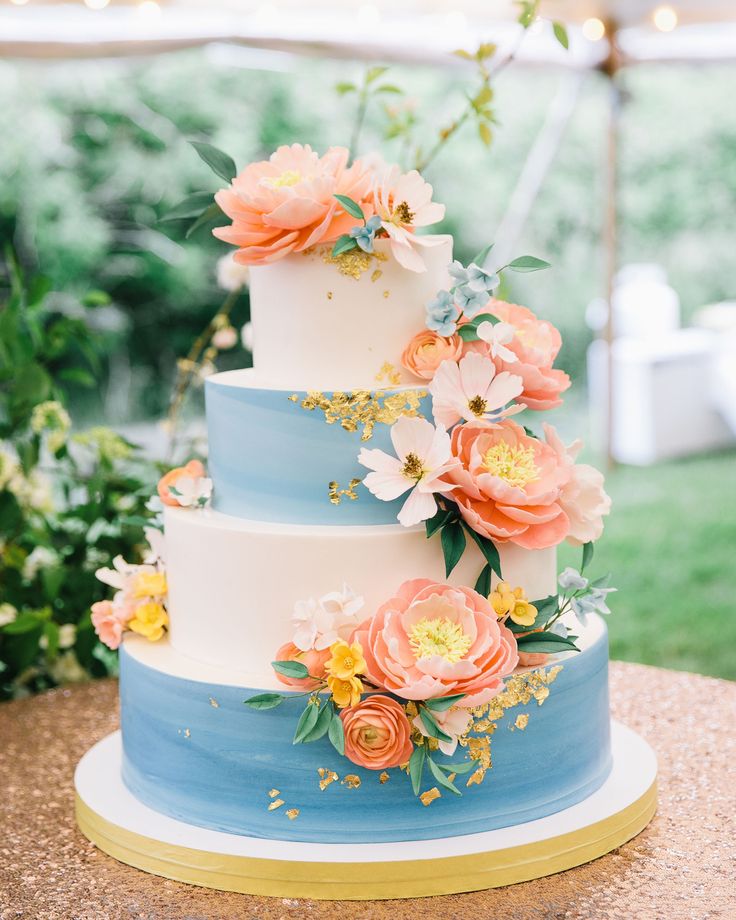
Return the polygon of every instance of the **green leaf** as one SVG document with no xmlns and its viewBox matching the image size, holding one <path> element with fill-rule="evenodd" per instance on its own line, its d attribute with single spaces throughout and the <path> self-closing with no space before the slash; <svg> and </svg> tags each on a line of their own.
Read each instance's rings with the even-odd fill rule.
<svg viewBox="0 0 736 920">
<path fill-rule="evenodd" d="M 455 773 L 459 775 L 465 774 L 476 768 L 477 764 L 473 760 L 438 764 L 436 765 L 442 770 L 449 773 Z"/>
<path fill-rule="evenodd" d="M 336 712 L 335 715 L 331 720 L 328 727 L 328 738 L 335 749 L 340 755 L 344 755 L 344 731 L 342 719 Z"/>
<path fill-rule="evenodd" d="M 354 83 L 346 81 L 339 81 L 335 86 L 335 91 L 340 95 L 345 95 L 350 93 L 356 91 L 357 87 Z"/>
<path fill-rule="evenodd" d="M 451 792 L 456 795 L 460 796 L 461 794 L 457 788 L 448 778 L 434 761 L 430 758 L 428 758 L 428 765 L 433 776 L 441 787 Z"/>
<path fill-rule="evenodd" d="M 299 719 L 296 728 L 293 740 L 293 744 L 302 743 L 315 726 L 319 718 L 320 712 L 319 704 L 308 702 Z"/>
<path fill-rule="evenodd" d="M 159 220 L 160 222 L 167 221 L 187 219 L 192 219 L 197 217 L 212 204 L 213 196 L 212 192 L 198 192 L 188 196 L 164 214 Z"/>
<path fill-rule="evenodd" d="M 45 399 L 51 389 L 51 381 L 45 369 L 38 364 L 33 362 L 24 365 L 17 369 L 14 376 L 14 390 L 20 402 L 30 404 L 36 404 Z"/>
<path fill-rule="evenodd" d="M 472 259 L 471 262 L 483 268 L 483 266 L 494 245 L 492 242 L 478 252 Z M 492 317 L 488 314 L 484 314 L 485 317 L 495 320 L 497 318 Z"/>
<path fill-rule="evenodd" d="M 457 513 L 455 507 L 448 509 L 439 509 L 433 517 L 425 521 L 425 525 L 427 538 L 431 538 L 436 532 L 456 517 Z"/>
<path fill-rule="evenodd" d="M 354 200 L 347 196 L 339 194 L 335 194 L 334 196 L 339 202 L 347 213 L 360 220 L 365 220 L 364 212 L 360 206 Z"/>
<path fill-rule="evenodd" d="M 612 576 L 611 573 L 608 573 L 590 582 L 590 587 L 594 588 L 609 587 Z"/>
<path fill-rule="evenodd" d="M 430 709 L 437 712 L 444 712 L 457 702 L 465 697 L 467 694 L 462 693 L 444 697 L 431 699 L 425 701 L 425 706 Z"/>
<path fill-rule="evenodd" d="M 58 624 L 52 621 L 48 621 L 44 624 L 43 633 L 46 638 L 47 642 L 45 651 L 48 658 L 54 658 L 58 652 L 59 648 L 59 641 L 60 629 Z"/>
<path fill-rule="evenodd" d="M 567 650 L 579 651 L 574 642 L 569 639 L 555 633 L 543 632 L 528 633 L 517 638 L 517 643 L 520 649 L 524 652 L 534 652 L 555 653 Z"/>
<path fill-rule="evenodd" d="M 197 219 L 186 231 L 185 238 L 188 239 L 201 227 L 217 219 L 223 214 L 218 204 L 214 201 Z"/>
<path fill-rule="evenodd" d="M 366 85 L 372 83 L 390 69 L 386 66 L 373 66 L 366 71 L 365 80 Z"/>
<path fill-rule="evenodd" d="M 491 577 L 492 571 L 490 565 L 486 564 L 483 568 L 476 582 L 474 589 L 477 593 L 487 598 L 491 592 Z"/>
<path fill-rule="evenodd" d="M 458 327 L 457 326 L 456 333 L 463 341 L 470 342 L 478 340 L 477 327 L 474 323 L 468 323 Z"/>
<path fill-rule="evenodd" d="M 475 531 L 468 525 L 464 523 L 465 529 L 477 545 L 492 570 L 495 571 L 499 578 L 502 578 L 500 559 L 498 551 L 492 541 L 482 536 Z"/>
<path fill-rule="evenodd" d="M 493 139 L 493 135 L 490 127 L 486 121 L 479 121 L 478 126 L 478 133 L 481 141 L 486 147 L 490 147 Z"/>
<path fill-rule="evenodd" d="M 421 787 L 422 774 L 426 757 L 426 746 L 423 744 L 415 747 L 414 751 L 409 761 L 409 774 L 411 779 L 414 795 L 417 796 Z"/>
<path fill-rule="evenodd" d="M 453 739 L 441 729 L 432 714 L 425 707 L 421 707 L 419 713 L 421 720 L 430 736 L 442 741 L 450 741 Z"/>
<path fill-rule="evenodd" d="M 190 143 L 200 157 L 210 168 L 214 172 L 219 176 L 230 183 L 237 173 L 237 169 L 234 160 L 227 154 L 210 144 L 196 141 L 190 141 Z"/>
<path fill-rule="evenodd" d="M 318 717 L 313 728 L 300 740 L 304 743 L 313 742 L 324 736 L 328 730 L 332 719 L 335 714 L 334 708 L 330 702 L 326 702 L 319 711 Z"/>
<path fill-rule="evenodd" d="M 343 253 L 351 250 L 357 247 L 357 242 L 348 234 L 344 234 L 339 237 L 334 246 L 331 254 L 332 258 L 335 258 Z"/>
<path fill-rule="evenodd" d="M 506 268 L 519 272 L 532 272 L 546 269 L 550 267 L 550 263 L 546 261 L 533 256 L 526 255 L 517 258 L 508 263 Z"/>
<path fill-rule="evenodd" d="M 458 520 L 447 524 L 442 528 L 441 535 L 441 543 L 445 561 L 446 577 L 450 577 L 449 576 L 461 558 L 466 546 L 466 539 L 463 527 Z"/>
<path fill-rule="evenodd" d="M 255 710 L 265 710 L 275 708 L 285 701 L 286 697 L 280 694 L 274 693 L 263 693 L 252 696 L 242 702 Z"/>
<path fill-rule="evenodd" d="M 554 21 L 552 25 L 555 38 L 556 38 L 559 43 L 565 50 L 569 50 L 569 40 L 567 31 L 564 25 L 558 21 Z"/>
<path fill-rule="evenodd" d="M 81 302 L 83 306 L 90 308 L 95 308 L 108 305 L 112 302 L 110 296 L 107 292 L 100 290 L 91 290 L 83 297 Z"/>
<path fill-rule="evenodd" d="M 532 601 L 533 606 L 537 609 L 537 625 L 541 625 L 540 620 L 542 618 L 547 618 L 557 612 L 559 605 L 559 597 L 555 594 L 539 600 Z"/>
<path fill-rule="evenodd" d="M 283 675 L 291 678 L 295 678 L 299 679 L 309 677 L 308 668 L 301 662 L 290 660 L 286 661 L 275 661 L 271 663 L 274 670 Z"/>
<path fill-rule="evenodd" d="M 57 379 L 76 384 L 81 386 L 88 387 L 95 386 L 97 382 L 95 377 L 87 371 L 81 368 L 66 368 L 59 371 L 56 375 Z"/>
<path fill-rule="evenodd" d="M 588 542 L 583 545 L 582 561 L 580 571 L 582 573 L 592 560 L 594 553 L 594 545 L 592 542 Z"/>
<path fill-rule="evenodd" d="M 393 84 L 383 84 L 377 88 L 373 91 L 377 94 L 380 93 L 403 94 L 404 91 L 399 87 Z"/>
</svg>

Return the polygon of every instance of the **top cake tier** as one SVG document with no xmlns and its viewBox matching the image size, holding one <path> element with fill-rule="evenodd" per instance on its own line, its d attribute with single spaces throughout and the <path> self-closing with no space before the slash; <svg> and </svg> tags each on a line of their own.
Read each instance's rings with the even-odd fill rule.
<svg viewBox="0 0 736 920">
<path fill-rule="evenodd" d="M 452 260 L 452 237 L 434 236 L 438 244 L 422 248 L 427 270 L 419 273 L 405 269 L 390 255 L 387 239 L 376 240 L 373 254 L 356 249 L 332 259 L 330 246 L 318 246 L 267 265 L 251 267 L 250 291 L 254 366 L 261 386 L 307 390 L 339 390 L 374 387 L 386 364 L 401 377 L 394 382 L 409 383 L 413 381 L 401 367 L 401 353 L 411 338 L 425 326 L 425 305 L 449 285 L 448 266 Z"/>
</svg>

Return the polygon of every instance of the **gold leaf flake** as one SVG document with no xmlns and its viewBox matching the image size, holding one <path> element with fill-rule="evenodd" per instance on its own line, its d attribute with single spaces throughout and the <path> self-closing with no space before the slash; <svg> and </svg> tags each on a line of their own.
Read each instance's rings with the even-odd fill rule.
<svg viewBox="0 0 736 920">
<path fill-rule="evenodd" d="M 323 262 L 336 265 L 340 273 L 346 276 L 351 277 L 357 281 L 371 266 L 373 262 L 382 262 L 387 261 L 387 255 L 380 252 L 367 253 L 359 249 L 350 250 L 334 257 L 332 255 L 331 248 L 327 247 L 321 251 Z"/>
<path fill-rule="evenodd" d="M 377 268 L 372 272 L 371 277 L 371 282 L 375 282 L 376 281 L 381 277 L 383 273 L 382 270 Z"/>
<path fill-rule="evenodd" d="M 298 400 L 298 394 L 295 393 L 287 397 L 288 400 L 294 402 L 295 404 Z"/>
<path fill-rule="evenodd" d="M 318 410 L 323 413 L 326 424 L 334 424 L 338 422 L 345 431 L 354 432 L 361 428 L 361 441 L 369 440 L 377 423 L 392 425 L 402 416 L 417 416 L 421 399 L 427 396 L 427 392 L 422 390 L 408 389 L 387 395 L 384 391 L 359 390 L 351 392 L 334 392 L 330 395 L 319 391 L 310 391 L 300 403 L 301 408 L 310 411 Z"/>
<path fill-rule="evenodd" d="M 189 728 L 185 728 L 187 729 L 184 729 L 184 737 L 188 738 L 191 736 L 191 732 Z"/>
<path fill-rule="evenodd" d="M 379 372 L 375 377 L 376 382 L 384 382 L 384 381 L 392 386 L 398 386 L 401 381 L 401 374 L 390 362 L 386 361 L 383 364 Z"/>
<path fill-rule="evenodd" d="M 286 816 L 292 821 L 297 818 L 300 812 L 298 808 L 292 808 L 285 811 Z"/>
<path fill-rule="evenodd" d="M 383 296 L 386 300 L 390 295 L 390 291 L 388 290 L 384 290 L 383 292 Z"/>
<path fill-rule="evenodd" d="M 280 791 L 277 789 L 273 788 L 268 792 L 268 796 L 272 799 L 280 795 Z"/>
<path fill-rule="evenodd" d="M 347 497 L 351 500 L 357 500 L 359 496 L 355 490 L 362 481 L 359 477 L 350 480 L 348 488 L 344 489 L 340 489 L 338 481 L 330 481 L 328 484 L 328 496 L 331 503 L 335 505 L 339 505 L 343 497 Z"/>
<path fill-rule="evenodd" d="M 219 703 L 215 698 L 211 697 L 209 697 L 209 701 L 210 705 L 214 708 L 219 708 Z"/>
<path fill-rule="evenodd" d="M 469 787 L 475 784 L 481 784 L 484 778 L 486 770 L 481 767 L 476 770 L 468 779 L 466 783 L 466 787 Z"/>
<path fill-rule="evenodd" d="M 442 797 L 437 787 L 433 787 L 432 789 L 426 791 L 419 796 L 422 803 L 425 807 L 430 805 L 435 799 Z"/>
<path fill-rule="evenodd" d="M 389 773 L 385 771 L 383 771 L 379 776 L 379 783 L 384 784 L 389 781 L 390 777 Z"/>
<path fill-rule="evenodd" d="M 529 717 L 528 713 L 518 714 L 514 724 L 517 729 L 524 731 L 528 725 Z"/>
<path fill-rule="evenodd" d="M 343 779 L 342 784 L 346 785 L 348 788 L 355 789 L 359 788 L 361 784 L 361 780 L 359 776 L 355 774 L 347 774 Z"/>
<path fill-rule="evenodd" d="M 317 772 L 320 777 L 319 787 L 323 791 L 331 784 L 339 780 L 339 776 L 336 772 L 320 767 Z"/>
<path fill-rule="evenodd" d="M 328 300 L 332 300 L 333 298 L 333 292 L 331 291 L 327 291 L 327 298 Z"/>
<path fill-rule="evenodd" d="M 278 798 L 270 803 L 268 806 L 268 811 L 273 811 L 283 806 L 286 802 L 282 799 Z"/>
</svg>

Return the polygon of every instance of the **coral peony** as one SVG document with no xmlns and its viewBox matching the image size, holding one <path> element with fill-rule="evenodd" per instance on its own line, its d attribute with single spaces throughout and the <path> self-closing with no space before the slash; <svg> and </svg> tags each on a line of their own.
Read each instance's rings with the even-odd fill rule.
<svg viewBox="0 0 736 920">
<path fill-rule="evenodd" d="M 97 635 L 102 643 L 114 650 L 119 647 L 128 616 L 123 608 L 117 607 L 109 600 L 103 600 L 93 604 L 91 608 L 91 621 Z"/>
<path fill-rule="evenodd" d="M 570 522 L 560 501 L 561 492 L 570 475 L 569 469 L 551 446 L 526 434 L 523 428 L 510 419 L 495 423 L 478 421 L 455 427 L 452 436 L 452 453 L 460 462 L 460 468 L 454 467 L 447 476 L 457 487 L 452 494 L 463 517 L 476 532 L 496 542 L 511 542 L 528 549 L 540 549 L 557 545 L 569 535 Z"/>
<path fill-rule="evenodd" d="M 511 341 L 504 343 L 517 358 L 514 362 L 505 361 L 500 354 L 495 360 L 498 371 L 509 371 L 522 377 L 524 389 L 517 400 L 533 410 L 545 410 L 555 408 L 563 403 L 559 395 L 570 387 L 570 379 L 566 373 L 552 367 L 561 346 L 561 338 L 558 330 L 549 322 L 539 319 L 526 307 L 491 298 L 485 310 L 515 328 L 515 335 Z"/>
<path fill-rule="evenodd" d="M 413 337 L 404 350 L 401 357 L 401 365 L 417 377 L 426 380 L 431 380 L 440 365 L 444 360 L 459 361 L 463 353 L 463 340 L 457 335 L 444 337 L 426 328 Z"/>
<path fill-rule="evenodd" d="M 292 678 L 275 671 L 279 681 L 291 688 L 296 690 L 309 691 L 315 689 L 321 685 L 326 676 L 325 665 L 331 654 L 329 649 L 303 651 L 291 642 L 283 644 L 277 651 L 275 661 L 298 661 L 306 666 L 310 676 L 306 678 Z"/>
<path fill-rule="evenodd" d="M 486 702 L 502 689 L 504 677 L 512 672 L 518 661 L 516 642 L 513 635 L 498 619 L 488 600 L 470 588 L 435 583 L 426 578 L 404 582 L 395 596 L 382 605 L 374 616 L 359 627 L 353 638 L 361 644 L 367 667 L 366 675 L 371 682 L 405 699 L 421 700 L 457 694 L 467 694 L 460 704 L 464 707 L 471 707 Z"/>
<path fill-rule="evenodd" d="M 546 440 L 569 470 L 569 479 L 562 489 L 559 501 L 570 522 L 570 529 L 566 540 L 573 545 L 580 546 L 587 542 L 598 540 L 603 532 L 603 516 L 610 512 L 611 500 L 604 489 L 604 476 L 597 470 L 588 464 L 575 464 L 575 460 L 582 446 L 582 442 L 577 440 L 566 448 L 552 425 L 544 424 L 544 431 Z"/>
<path fill-rule="evenodd" d="M 345 195 L 360 203 L 367 217 L 371 215 L 371 206 L 366 200 L 373 176 L 359 159 L 348 168 L 349 151 L 342 147 L 332 147 L 321 157 L 307 145 L 295 144 L 278 148 L 268 160 L 250 164 L 233 180 L 230 187 L 216 193 L 215 199 L 226 215 L 232 219 L 232 225 L 213 230 L 215 236 L 238 247 L 234 257 L 236 262 L 248 265 L 268 263 L 320 243 L 331 242 L 352 229 L 356 222 L 355 218 L 346 213 L 334 196 L 338 194 Z"/>
<path fill-rule="evenodd" d="M 378 770 L 396 767 L 408 761 L 412 754 L 411 727 L 403 708 L 395 699 L 382 695 L 375 695 L 367 698 L 357 705 L 344 710 L 341 714 L 345 739 L 345 755 L 354 763 L 367 769 Z"/>
</svg>

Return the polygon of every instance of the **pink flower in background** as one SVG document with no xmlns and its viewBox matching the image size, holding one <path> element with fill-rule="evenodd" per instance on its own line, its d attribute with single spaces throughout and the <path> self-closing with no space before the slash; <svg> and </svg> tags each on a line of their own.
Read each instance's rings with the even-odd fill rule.
<svg viewBox="0 0 736 920">
<path fill-rule="evenodd" d="M 329 649 L 303 651 L 293 643 L 289 642 L 281 646 L 276 653 L 274 661 L 298 661 L 305 665 L 311 677 L 303 678 L 292 678 L 275 671 L 278 680 L 292 689 L 307 691 L 315 689 L 321 685 L 322 681 L 326 678 L 325 665 L 332 655 Z"/>
<path fill-rule="evenodd" d="M 473 421 L 491 416 L 503 416 L 522 411 L 523 406 L 515 406 L 509 409 L 504 408 L 522 392 L 522 378 L 509 372 L 497 373 L 494 363 L 489 357 L 476 353 L 468 353 L 457 363 L 449 360 L 441 363 L 428 389 L 432 395 L 433 415 L 438 423 L 449 429 L 462 419 Z"/>
<path fill-rule="evenodd" d="M 392 501 L 411 489 L 409 496 L 398 515 L 398 522 L 408 527 L 430 518 L 437 512 L 437 504 L 433 493 L 445 493 L 454 488 L 448 483 L 447 476 L 457 462 L 451 456 L 449 435 L 441 425 L 436 428 L 425 418 L 402 416 L 391 426 L 390 435 L 397 457 L 393 456 L 379 449 L 362 449 L 357 460 L 372 471 L 363 480 L 364 485 L 380 500 Z"/>
<path fill-rule="evenodd" d="M 458 486 L 452 494 L 464 519 L 478 533 L 496 542 L 512 542 L 527 549 L 538 549 L 558 545 L 570 533 L 570 522 L 560 500 L 561 493 L 570 476 L 569 467 L 550 444 L 527 435 L 522 427 L 511 420 L 506 419 L 498 423 L 470 422 L 454 429 L 452 435 L 452 452 L 461 464 L 450 472 L 449 479 Z"/>
<path fill-rule="evenodd" d="M 231 226 L 216 228 L 213 232 L 215 236 L 238 247 L 233 259 L 240 264 L 255 265 L 271 262 L 320 243 L 332 242 L 355 225 L 355 218 L 346 213 L 334 196 L 338 194 L 348 196 L 359 203 L 369 218 L 372 206 L 366 201 L 373 175 L 359 159 L 348 168 L 349 151 L 342 147 L 332 147 L 321 157 L 307 145 L 280 146 L 268 160 L 250 164 L 233 180 L 229 188 L 219 191 L 215 196 L 216 201 L 232 222 Z"/>
<path fill-rule="evenodd" d="M 109 600 L 103 600 L 93 604 L 91 608 L 91 620 L 96 633 L 101 641 L 111 649 L 116 650 L 120 644 L 125 625 L 132 615 L 132 610 L 115 605 Z"/>
<path fill-rule="evenodd" d="M 509 361 L 500 353 L 494 358 L 498 371 L 510 371 L 523 379 L 523 390 L 517 400 L 533 410 L 552 409 L 562 404 L 560 394 L 569 388 L 570 382 L 568 375 L 552 366 L 561 346 L 561 338 L 558 330 L 549 322 L 538 319 L 532 311 L 525 307 L 492 298 L 485 309 L 503 322 L 513 327 L 515 331 L 514 337 L 503 345 L 517 357 L 514 362 Z"/>
<path fill-rule="evenodd" d="M 402 353 L 401 360 L 402 366 L 418 377 L 425 380 L 431 380 L 438 368 L 444 360 L 457 361 L 463 356 L 463 340 L 457 335 L 444 337 L 429 329 L 424 329 L 413 337 Z"/>
<path fill-rule="evenodd" d="M 592 466 L 585 464 L 576 464 L 575 460 L 582 446 L 582 442 L 577 440 L 566 448 L 553 426 L 545 424 L 544 429 L 546 441 L 558 455 L 562 464 L 566 465 L 569 471 L 569 478 L 561 490 L 559 502 L 570 521 L 570 528 L 567 540 L 570 544 L 578 546 L 599 539 L 603 531 L 603 516 L 610 512 L 611 500 L 605 491 L 603 475 Z"/>
<path fill-rule="evenodd" d="M 343 724 L 345 743 L 345 754 L 353 763 L 366 769 L 381 770 L 399 766 L 409 760 L 413 752 L 411 737 L 411 727 L 402 705 L 392 698 L 382 695 L 370 696 L 354 706 L 343 709 L 340 714 Z"/>
<path fill-rule="evenodd" d="M 162 502 L 167 505 L 175 507 L 203 507 L 210 499 L 212 488 L 212 481 L 206 477 L 204 465 L 198 460 L 191 460 L 185 466 L 172 469 L 162 477 L 158 484 L 157 491 Z"/>
<path fill-rule="evenodd" d="M 500 623 L 488 600 L 470 588 L 435 583 L 427 578 L 404 582 L 395 596 L 382 605 L 374 616 L 359 627 L 352 639 L 361 643 L 367 667 L 366 676 L 370 681 L 404 699 L 421 700 L 463 693 L 467 695 L 460 704 L 464 709 L 479 705 L 494 697 L 503 687 L 503 678 L 513 672 L 518 660 L 516 641 L 510 630 Z"/>
<path fill-rule="evenodd" d="M 381 217 L 382 227 L 389 236 L 391 253 L 404 268 L 417 272 L 425 271 L 426 266 L 417 248 L 436 245 L 441 241 L 437 238 L 418 235 L 415 230 L 441 221 L 446 213 L 444 205 L 432 202 L 433 187 L 415 170 L 403 174 L 397 165 L 389 166 L 384 165 L 378 168 L 373 188 L 373 204 L 377 215 Z"/>
</svg>

